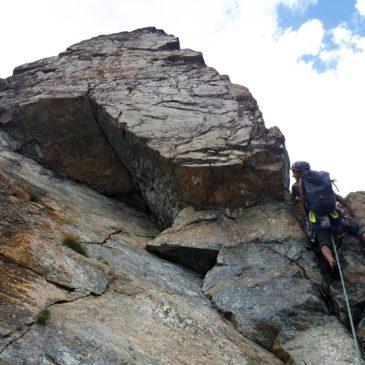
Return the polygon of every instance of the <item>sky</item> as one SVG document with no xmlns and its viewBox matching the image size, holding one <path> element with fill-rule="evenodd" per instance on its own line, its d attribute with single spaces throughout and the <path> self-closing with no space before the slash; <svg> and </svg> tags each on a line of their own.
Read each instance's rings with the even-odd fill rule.
<svg viewBox="0 0 365 365">
<path fill-rule="evenodd" d="M 300 160 L 309 161 L 313 169 L 329 171 L 336 180 L 342 196 L 352 191 L 365 190 L 365 176 L 363 142 L 365 146 L 365 10 L 365 0 L 155 0 L 0 0 L 0 42 L 1 46 L 0 77 L 7 78 L 16 66 L 42 58 L 56 55 L 72 44 L 99 35 L 131 30 L 148 26 L 154 26 L 178 37 L 182 48 L 188 48 L 203 52 L 206 64 L 217 69 L 219 73 L 229 75 L 232 82 L 248 87 L 259 104 L 267 127 L 277 125 L 286 136 L 286 145 L 291 161 Z"/>
</svg>

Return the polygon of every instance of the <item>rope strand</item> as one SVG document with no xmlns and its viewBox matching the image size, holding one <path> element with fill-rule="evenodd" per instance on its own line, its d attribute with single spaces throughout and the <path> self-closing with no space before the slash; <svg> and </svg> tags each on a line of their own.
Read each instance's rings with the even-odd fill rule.
<svg viewBox="0 0 365 365">
<path fill-rule="evenodd" d="M 353 319 L 350 306 L 346 288 L 339 259 L 335 243 L 333 237 L 331 236 L 332 243 L 339 271 L 341 281 L 343 290 L 349 318 L 352 333 L 354 341 L 356 354 L 357 356 L 357 362 L 356 360 L 357 365 L 362 365 L 363 363 L 356 335 L 355 327 L 354 326 Z"/>
</svg>

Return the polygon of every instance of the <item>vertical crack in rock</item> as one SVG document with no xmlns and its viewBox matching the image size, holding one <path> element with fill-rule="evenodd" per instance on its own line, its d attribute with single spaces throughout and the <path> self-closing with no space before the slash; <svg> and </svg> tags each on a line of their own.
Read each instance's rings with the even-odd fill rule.
<svg viewBox="0 0 365 365">
<path fill-rule="evenodd" d="M 123 160 L 119 158 L 120 163 L 123 165 L 123 169 L 128 173 L 128 178 L 133 184 L 134 188 L 130 191 L 125 194 L 114 194 L 118 197 L 124 201 L 128 204 L 136 208 L 143 210 L 147 210 L 147 206 L 141 195 L 139 191 L 137 191 L 138 186 L 133 182 L 133 177 L 128 170 L 124 165 Z M 106 145 L 110 146 L 111 149 L 117 154 L 113 145 L 109 141 L 108 137 L 105 133 L 99 122 L 95 107 L 95 103 L 90 96 L 90 90 L 88 90 L 86 95 L 90 109 L 93 115 L 93 119 L 99 130 L 100 134 Z"/>
<path fill-rule="evenodd" d="M 146 146 L 147 138 L 141 138 L 132 134 L 125 125 L 116 121 L 99 105 L 95 101 L 91 100 L 100 127 L 108 138 L 110 145 L 112 145 L 124 164 L 131 173 L 135 183 L 139 187 L 146 202 L 158 221 L 171 224 L 171 212 L 167 213 L 165 207 L 173 208 L 174 214 L 183 208 L 183 203 L 180 198 L 183 194 L 179 185 L 177 173 L 171 164 L 171 160 L 163 158 L 157 150 L 151 149 Z M 163 196 L 159 195 L 163 190 Z M 160 209 L 163 205 L 165 208 Z"/>
</svg>

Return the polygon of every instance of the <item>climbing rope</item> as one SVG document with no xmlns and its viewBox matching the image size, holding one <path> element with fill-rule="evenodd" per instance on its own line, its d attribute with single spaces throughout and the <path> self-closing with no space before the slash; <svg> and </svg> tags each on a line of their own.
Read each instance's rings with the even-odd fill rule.
<svg viewBox="0 0 365 365">
<path fill-rule="evenodd" d="M 351 311 L 349 301 L 345 284 L 343 277 L 342 271 L 335 243 L 333 237 L 331 237 L 336 260 L 338 267 L 339 272 L 342 286 L 343 290 L 349 318 L 351 328 L 354 341 L 355 349 L 357 357 L 356 361 L 357 365 L 362 365 L 363 363 L 357 339 Z"/>
</svg>

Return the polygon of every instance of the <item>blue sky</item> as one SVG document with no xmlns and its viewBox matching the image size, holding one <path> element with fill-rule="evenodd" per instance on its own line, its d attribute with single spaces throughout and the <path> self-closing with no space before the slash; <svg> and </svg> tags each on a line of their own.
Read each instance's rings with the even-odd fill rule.
<svg viewBox="0 0 365 365">
<path fill-rule="evenodd" d="M 301 7 L 293 7 L 283 3 L 279 4 L 277 8 L 278 24 L 281 29 L 286 29 L 290 28 L 297 31 L 303 24 L 311 20 L 315 19 L 319 19 L 325 31 L 321 47 L 321 50 L 331 51 L 338 50 L 340 46 L 333 41 L 333 37 L 332 30 L 338 27 L 343 27 L 349 29 L 354 34 L 361 36 L 365 36 L 365 17 L 360 15 L 356 7 L 357 0 L 318 0 Z M 324 72 L 331 69 L 336 69 L 338 60 L 336 58 L 326 62 L 322 60 L 319 54 L 305 54 L 299 59 L 305 62 L 311 63 L 314 69 L 319 72 Z M 352 45 L 353 48 L 356 52 L 356 46 Z"/>
<path fill-rule="evenodd" d="M 320 0 L 315 3 L 310 3 L 304 8 L 292 8 L 284 4 L 280 4 L 278 7 L 278 13 L 279 25 L 283 27 L 292 27 L 296 29 L 303 23 L 311 19 L 320 19 L 327 30 L 333 28 L 334 28 L 343 23 L 347 23 L 351 27 L 355 27 L 356 24 L 360 17 L 355 7 L 356 0 Z M 363 21 L 361 26 L 364 26 Z M 362 31 L 365 31 L 363 27 Z"/>
</svg>

